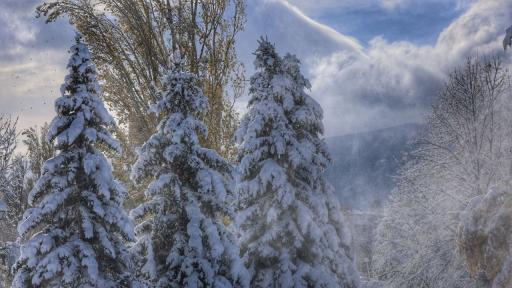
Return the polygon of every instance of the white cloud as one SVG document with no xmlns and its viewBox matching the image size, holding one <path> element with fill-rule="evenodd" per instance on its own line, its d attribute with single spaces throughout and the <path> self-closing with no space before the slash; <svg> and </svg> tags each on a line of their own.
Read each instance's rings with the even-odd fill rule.
<svg viewBox="0 0 512 288">
<path fill-rule="evenodd" d="M 297 55 L 306 66 L 305 72 L 309 75 L 310 67 L 314 66 L 318 59 L 324 58 L 338 51 L 343 51 L 352 57 L 366 57 L 364 53 L 364 49 L 356 39 L 339 33 L 335 30 L 327 26 L 317 22 L 307 16 L 300 10 L 286 1 L 278 0 L 260 0 L 248 2 L 248 11 L 246 29 L 237 40 L 237 49 L 240 60 L 245 64 L 247 75 L 250 76 L 254 72 L 252 62 L 254 58 L 253 53 L 257 46 L 257 41 L 260 36 L 268 37 L 270 41 L 274 42 L 278 50 L 283 53 L 289 52 Z M 247 97 L 238 102 L 237 106 L 240 111 L 244 112 L 247 102 Z"/>
<path fill-rule="evenodd" d="M 334 36 L 326 33 L 316 38 L 309 37 L 310 32 L 301 39 L 298 47 L 294 46 L 293 35 L 303 30 L 306 23 L 315 31 L 317 23 L 292 9 L 294 13 L 308 20 L 302 22 L 302 26 L 294 23 L 288 27 L 282 27 L 275 23 L 269 28 L 276 37 L 272 37 L 279 51 L 296 53 L 303 59 L 305 72 L 310 78 L 313 86 L 311 94 L 318 100 L 325 110 L 326 131 L 329 136 L 374 129 L 413 122 L 420 122 L 427 112 L 448 74 L 454 67 L 461 64 L 467 56 L 503 53 L 501 43 L 505 28 L 512 24 L 512 2 L 505 0 L 482 0 L 467 6 L 467 10 L 442 31 L 434 45 L 421 46 L 408 42 L 391 42 L 379 37 L 372 40 L 366 49 L 359 49 L 358 45 L 350 47 L 338 47 L 338 49 L 324 49 L 332 39 L 343 39 L 339 35 Z M 292 34 L 280 38 L 279 29 L 285 29 L 285 33 Z M 325 53 L 307 53 L 310 47 Z M 285 15 L 281 21 L 290 21 Z M 282 0 L 286 8 L 291 5 Z"/>
<path fill-rule="evenodd" d="M 312 17 L 320 16 L 324 14 L 328 14 L 335 10 L 351 9 L 350 10 L 366 9 L 377 6 L 389 11 L 400 8 L 405 8 L 409 5 L 416 4 L 414 5 L 429 3 L 448 3 L 452 2 L 458 10 L 464 10 L 479 0 L 320 0 L 316 1 L 308 0 L 286 0 L 303 11 L 308 15 Z"/>
<path fill-rule="evenodd" d="M 431 53 L 431 49 L 427 47 L 420 49 L 409 43 L 389 43 L 382 39 L 373 39 L 367 52 L 367 58 L 359 58 L 349 62 L 344 52 L 338 52 L 328 57 L 321 59 L 316 66 L 312 67 L 312 94 L 320 103 L 324 109 L 326 130 L 329 135 L 336 135 L 387 127 L 407 123 L 420 121 L 425 108 L 436 92 L 436 88 L 442 81 L 441 74 L 437 67 L 422 57 Z"/>
<path fill-rule="evenodd" d="M 390 10 L 396 9 L 397 7 L 402 6 L 406 4 L 407 0 L 379 0 L 379 4 L 384 8 Z"/>
<path fill-rule="evenodd" d="M 447 27 L 440 35 L 435 46 L 438 58 L 445 64 L 460 60 L 468 55 L 495 53 L 502 50 L 502 45 L 501 45 L 506 28 L 512 24 L 512 2 L 507 0 L 482 0 L 475 3 L 462 15 Z"/>
<path fill-rule="evenodd" d="M 302 11 L 303 11 L 310 16 L 314 17 L 329 11 L 333 11 L 335 9 L 339 10 L 344 9 L 357 9 L 364 8 L 368 7 L 372 5 L 378 5 L 380 0 L 321 0 L 317 1 L 307 0 L 286 0 L 291 4 L 297 7 Z"/>
<path fill-rule="evenodd" d="M 288 1 L 284 0 L 280 2 L 285 8 L 290 10 L 291 14 L 296 18 L 301 26 L 305 27 L 310 26 L 310 29 L 315 30 L 314 32 L 320 34 L 328 39 L 330 39 L 336 42 L 341 46 L 348 46 L 353 49 L 359 51 L 363 48 L 358 41 L 354 38 L 349 36 L 344 35 L 340 33 L 328 26 L 320 23 L 314 20 L 307 16 L 300 10 L 296 6 L 291 5 Z M 295 23 L 288 23 L 289 27 L 292 31 L 286 31 L 287 33 L 291 32 L 293 33 L 293 30 L 298 28 L 293 25 Z"/>
</svg>

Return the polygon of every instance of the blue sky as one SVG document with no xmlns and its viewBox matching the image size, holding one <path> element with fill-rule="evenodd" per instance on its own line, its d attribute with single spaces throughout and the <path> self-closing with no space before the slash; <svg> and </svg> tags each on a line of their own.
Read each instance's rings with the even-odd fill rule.
<svg viewBox="0 0 512 288">
<path fill-rule="evenodd" d="M 335 29 L 340 33 L 353 36 L 365 44 L 375 37 L 380 36 L 390 41 L 408 41 L 418 44 L 434 44 L 437 39 L 438 34 L 450 23 L 465 10 L 460 9 L 455 1 L 418 1 L 391 9 L 372 3 L 367 3 L 348 5 L 334 9 L 325 8 L 312 13 L 310 17 Z"/>
<path fill-rule="evenodd" d="M 248 0 L 248 19 L 246 29 L 238 38 L 238 55 L 246 66 L 249 75 L 252 71 L 252 52 L 260 35 L 267 35 L 276 45 L 279 52 L 296 54 L 302 60 L 304 73 L 310 78 L 313 87 L 310 93 L 324 107 L 326 134 L 332 136 L 381 128 L 413 122 L 421 122 L 450 70 L 463 62 L 467 56 L 502 53 L 501 42 L 505 29 L 512 24 L 512 1 L 506 0 Z M 66 20 L 47 25 L 40 19 L 34 19 L 34 9 L 40 0 L 1 0 L 0 5 L 0 87 L 0 112 L 20 116 L 20 129 L 52 120 L 53 114 L 53 102 L 58 96 L 59 87 L 66 71 L 67 50 L 72 41 L 73 32 Z M 242 99 L 238 106 L 243 113 L 246 99 Z"/>
</svg>

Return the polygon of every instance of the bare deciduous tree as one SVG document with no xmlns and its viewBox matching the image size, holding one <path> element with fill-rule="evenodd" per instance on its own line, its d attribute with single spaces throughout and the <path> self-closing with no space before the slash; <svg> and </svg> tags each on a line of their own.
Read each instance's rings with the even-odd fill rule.
<svg viewBox="0 0 512 288">
<path fill-rule="evenodd" d="M 17 130 L 16 132 L 17 119 L 4 115 L 0 115 L 0 193 L 6 190 L 8 185 L 7 176 L 11 161 L 13 155 L 16 148 L 16 144 Z"/>
<path fill-rule="evenodd" d="M 509 174 L 508 181 L 501 181 L 489 189 L 483 194 L 477 196 L 470 201 L 465 210 L 461 215 L 461 221 L 458 233 L 458 244 L 471 276 L 484 279 L 488 282 L 488 286 L 495 288 L 504 288 L 512 286 L 512 224 L 510 220 L 512 217 L 512 187 Z M 512 26 L 506 30 L 506 35 L 503 41 L 503 45 L 505 50 L 512 44 Z"/>
<path fill-rule="evenodd" d="M 238 118 L 233 107 L 233 100 L 240 96 L 243 90 L 243 68 L 237 60 L 235 50 L 235 37 L 243 28 L 245 21 L 245 6 L 243 0 L 58 0 L 38 6 L 38 15 L 46 15 L 49 22 L 53 21 L 62 15 L 66 15 L 83 35 L 91 48 L 101 76 L 104 81 L 104 97 L 106 102 L 123 124 L 127 124 L 130 132 L 128 139 L 133 146 L 141 145 L 154 131 L 158 120 L 148 113 L 149 105 L 155 102 L 155 92 L 160 86 L 161 71 L 169 68 L 169 56 L 176 50 L 187 60 L 189 70 L 200 76 L 203 90 L 209 99 L 210 107 L 204 119 L 209 129 L 208 138 L 204 140 L 206 146 L 216 150 L 225 156 L 232 156 L 232 147 L 231 140 Z"/>
<path fill-rule="evenodd" d="M 19 155 L 15 155 L 12 160 L 8 174 L 9 183 L 8 187 L 4 192 L 3 198 L 8 208 L 7 216 L 3 222 L 2 220 L 2 237 L 0 237 L 1 242 L 9 241 L 14 242 L 18 237 L 17 227 L 18 223 L 22 218 L 24 212 L 28 207 L 28 194 L 30 191 L 31 186 L 27 185 L 27 181 L 30 181 L 31 177 L 30 167 L 27 159 Z"/>
<path fill-rule="evenodd" d="M 468 60 L 464 67 L 453 72 L 434 106 L 428 119 L 425 133 L 417 143 L 418 147 L 407 166 L 403 168 L 385 216 L 380 225 L 377 233 L 376 258 L 377 273 L 391 287 L 481 287 L 486 280 L 471 278 L 457 245 L 457 233 L 460 216 L 471 199 L 485 192 L 492 186 L 505 180 L 509 177 L 511 137 L 510 96 L 511 88 L 508 71 L 504 69 L 499 58 L 483 59 L 473 58 Z"/>
<path fill-rule="evenodd" d="M 16 228 L 19 220 L 21 220 L 24 212 L 28 207 L 27 197 L 36 180 L 41 176 L 41 169 L 45 161 L 54 155 L 54 149 L 52 145 L 46 141 L 46 134 L 48 130 L 48 125 L 44 124 L 41 128 L 34 127 L 27 129 L 22 132 L 23 139 L 21 139 L 27 150 L 26 155 L 13 155 L 14 150 L 11 151 L 11 156 L 7 164 L 8 167 L 3 174 L 6 180 L 2 195 L 2 198 L 7 207 L 7 211 L 5 219 L 0 224 L 2 231 L 0 241 L 15 241 L 18 236 Z M 17 133 L 11 128 L 10 136 L 15 140 Z"/>
<path fill-rule="evenodd" d="M 14 263 L 15 253 L 13 253 L 15 245 L 11 243 L 5 243 L 3 241 L 12 240 L 12 221 L 10 221 L 10 212 L 12 211 L 9 205 L 8 197 L 12 187 L 13 179 L 10 179 L 10 172 L 13 166 L 13 157 L 16 147 L 16 139 L 18 134 L 16 129 L 17 119 L 10 117 L 11 116 L 0 115 L 0 206 L 2 206 L 2 212 L 0 216 L 0 228 L 2 232 L 0 232 L 0 286 L 10 283 L 10 266 Z"/>
<path fill-rule="evenodd" d="M 21 141 L 26 147 L 28 160 L 30 163 L 30 167 L 33 174 L 36 179 L 40 177 L 42 167 L 45 161 L 50 158 L 54 156 L 55 150 L 51 143 L 46 140 L 46 135 L 48 131 L 49 127 L 46 122 L 41 128 L 36 127 L 32 127 L 23 131 L 22 134 L 25 138 Z"/>
</svg>

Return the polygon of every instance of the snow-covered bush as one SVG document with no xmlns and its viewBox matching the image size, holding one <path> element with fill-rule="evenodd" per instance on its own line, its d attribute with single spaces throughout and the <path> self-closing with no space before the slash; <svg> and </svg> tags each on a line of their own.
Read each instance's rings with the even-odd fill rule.
<svg viewBox="0 0 512 288">
<path fill-rule="evenodd" d="M 461 215 L 461 221 L 458 238 L 460 248 L 465 258 L 471 276 L 480 278 L 487 281 L 488 287 L 499 288 L 512 287 L 512 194 L 510 185 L 505 185 L 501 187 L 491 187 L 487 194 L 478 196 L 472 199 L 464 211 Z"/>
<path fill-rule="evenodd" d="M 133 248 L 134 258 L 138 265 L 139 277 L 152 287 L 246 287 L 249 279 L 242 261 L 239 256 L 239 249 L 235 238 L 228 229 L 226 222 L 233 214 L 231 207 L 233 201 L 231 173 L 231 166 L 214 151 L 201 146 L 199 137 L 205 137 L 207 132 L 206 125 L 199 119 L 207 110 L 208 101 L 201 91 L 197 76 L 185 70 L 185 64 L 179 55 L 175 55 L 171 68 L 162 80 L 164 87 L 157 97 L 158 101 L 151 110 L 162 117 L 156 133 L 149 138 L 138 152 L 138 159 L 132 169 L 132 176 L 135 181 L 141 181 L 148 178 L 153 179 L 145 191 L 146 201 L 130 212 L 130 216 L 141 221 L 136 227 L 137 241 Z"/>
<path fill-rule="evenodd" d="M 503 288 L 512 286 L 512 187 L 510 181 L 506 181 L 498 183 L 494 186 L 490 187 L 487 193 L 482 195 L 477 196 L 470 201 L 463 213 L 461 213 L 458 240 L 459 247 L 464 257 L 471 276 L 482 279 L 488 287 Z M 506 30 L 506 34 L 503 44 L 505 49 L 512 45 L 512 26 Z"/>
<path fill-rule="evenodd" d="M 133 239 L 133 225 L 121 206 L 126 193 L 122 185 L 113 178 L 110 163 L 96 146 L 100 145 L 119 151 L 119 143 L 112 138 L 107 128 L 116 124 L 100 99 L 100 89 L 96 77 L 96 70 L 87 47 L 77 34 L 75 45 L 70 48 L 71 57 L 68 64 L 69 73 L 61 87 L 62 96 L 55 101 L 56 116 L 51 123 L 46 140 L 53 142 L 58 151 L 56 156 L 46 161 L 42 169 L 42 174 L 28 196 L 28 201 L 32 208 L 28 208 L 18 226 L 20 236 L 31 236 L 30 240 L 22 244 L 20 257 L 14 267 L 16 273 L 12 287 L 127 287 L 131 274 L 127 267 L 130 259 L 128 251 L 125 247 L 124 241 Z"/>
<path fill-rule="evenodd" d="M 339 203 L 333 194 L 331 187 L 324 178 L 323 173 L 330 160 L 324 141 L 320 137 L 323 132 L 322 110 L 318 103 L 304 91 L 311 86 L 301 73 L 298 59 L 290 54 L 281 59 L 271 42 L 261 39 L 256 53 L 255 66 L 257 73 L 251 77 L 249 111 L 243 118 L 236 134 L 239 151 L 238 157 L 241 180 L 239 187 L 242 208 L 238 218 L 241 229 L 241 247 L 245 261 L 252 275 L 251 287 L 358 287 L 359 277 L 354 265 L 354 257 L 351 247 L 351 236 L 343 217 Z"/>
</svg>

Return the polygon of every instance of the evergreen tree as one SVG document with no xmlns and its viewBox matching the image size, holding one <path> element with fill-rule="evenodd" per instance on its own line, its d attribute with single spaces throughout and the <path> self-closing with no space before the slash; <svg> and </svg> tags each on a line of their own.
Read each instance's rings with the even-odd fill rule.
<svg viewBox="0 0 512 288">
<path fill-rule="evenodd" d="M 255 67 L 258 72 L 251 78 L 249 110 L 242 121 L 236 137 L 239 148 L 239 168 L 241 175 L 240 190 L 242 208 L 239 215 L 241 230 L 241 248 L 247 265 L 253 275 L 251 287 L 358 287 L 359 277 L 353 263 L 354 257 L 350 247 L 351 236 L 343 217 L 339 203 L 323 176 L 323 172 L 330 161 L 326 146 L 320 136 L 323 132 L 322 109 L 304 90 L 311 86 L 301 73 L 298 59 L 290 54 L 281 59 L 270 42 L 262 39 L 256 52 Z"/>
<path fill-rule="evenodd" d="M 122 203 L 126 193 L 122 185 L 113 178 L 110 162 L 95 146 L 100 145 L 119 151 L 119 144 L 106 129 L 116 124 L 99 98 L 100 90 L 96 77 L 96 69 L 91 60 L 87 46 L 81 40 L 81 36 L 77 35 L 75 45 L 70 48 L 71 56 L 68 65 L 69 73 L 61 87 L 62 96 L 55 101 L 57 115 L 51 123 L 47 137 L 48 141 L 55 142 L 56 156 L 46 161 L 42 169 L 42 174 L 29 194 L 28 201 L 32 207 L 26 211 L 18 226 L 18 231 L 21 236 L 32 235 L 31 239 L 22 245 L 21 254 L 14 268 L 16 272 L 13 287 L 126 287 L 129 275 L 128 271 L 129 255 L 123 241 L 133 239 L 133 225 L 123 210 Z"/>
<path fill-rule="evenodd" d="M 156 131 L 140 149 L 138 159 L 132 170 L 132 177 L 136 182 L 149 178 L 153 179 L 145 192 L 146 202 L 130 212 L 133 218 L 143 220 L 136 228 L 138 240 L 133 250 L 143 278 L 152 286 L 165 287 L 245 287 L 248 281 L 243 263 L 240 258 L 236 240 L 226 227 L 225 218 L 233 215 L 228 205 L 232 202 L 232 189 L 230 184 L 231 166 L 215 152 L 200 145 L 198 133 L 206 137 L 207 129 L 203 122 L 198 119 L 207 109 L 208 103 L 200 88 L 198 78 L 184 69 L 184 61 L 176 55 L 171 69 L 162 79 L 163 89 L 158 96 L 158 101 L 151 110 L 163 118 Z"/>
</svg>

